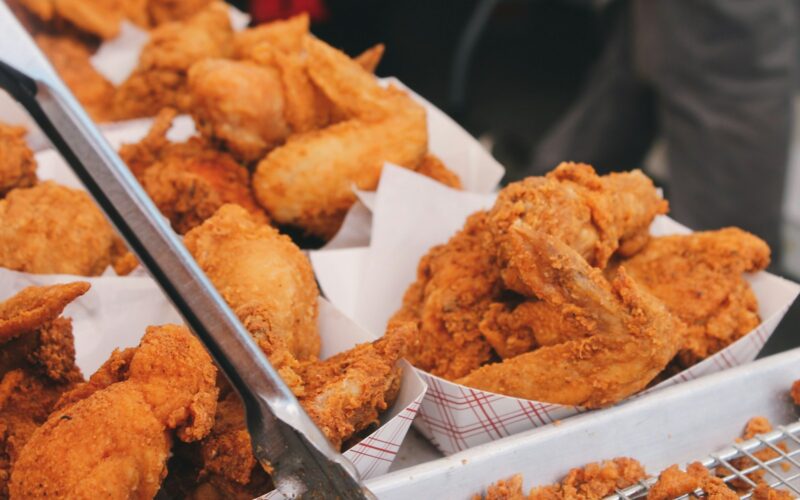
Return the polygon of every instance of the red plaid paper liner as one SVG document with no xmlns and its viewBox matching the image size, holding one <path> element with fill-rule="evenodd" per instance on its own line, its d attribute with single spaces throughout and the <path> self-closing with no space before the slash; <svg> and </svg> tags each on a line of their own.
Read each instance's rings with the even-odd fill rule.
<svg viewBox="0 0 800 500">
<path fill-rule="evenodd" d="M 478 390 L 454 383 L 418 370 L 429 387 L 414 426 L 447 456 L 472 447 L 555 422 L 587 410 L 581 408 L 515 398 Z M 785 314 L 800 290 L 798 285 L 768 273 L 759 273 L 749 279 L 761 306 L 762 317 L 768 318 L 754 330 L 714 355 L 634 397 L 650 393 L 656 390 L 749 362 L 754 360 Z"/>
</svg>

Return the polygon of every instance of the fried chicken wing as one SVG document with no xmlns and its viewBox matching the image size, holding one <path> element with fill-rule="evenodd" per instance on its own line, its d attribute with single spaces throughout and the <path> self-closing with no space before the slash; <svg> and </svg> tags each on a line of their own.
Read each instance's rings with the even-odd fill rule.
<svg viewBox="0 0 800 500">
<path fill-rule="evenodd" d="M 0 266 L 23 272 L 96 276 L 101 274 L 111 262 L 111 256 L 115 233 L 100 210 L 85 192 L 72 189 L 48 181 L 31 188 L 13 190 L 0 203 Z"/>
<path fill-rule="evenodd" d="M 2 161 L 0 165 L 0 199 L 13 189 L 30 187 L 37 183 L 36 169 L 37 164 L 32 152 L 26 143 L 24 138 L 27 132 L 23 127 L 11 126 L 0 123 L 0 157 Z"/>
<path fill-rule="evenodd" d="M 536 296 L 556 307 L 574 311 L 578 306 L 583 324 L 591 333 L 584 338 L 542 348 L 477 369 L 457 382 L 471 387 L 527 399 L 596 408 L 615 403 L 645 387 L 672 359 L 681 343 L 684 326 L 668 312 L 664 305 L 642 290 L 621 270 L 612 282 L 606 281 L 601 272 L 589 265 L 583 257 L 561 240 L 518 224 L 509 233 L 508 246 L 512 256 L 511 263 L 526 287 L 534 291 Z"/>
<path fill-rule="evenodd" d="M 462 185 L 458 175 L 447 167 L 438 157 L 428 152 L 414 169 L 417 173 L 433 179 L 443 184 L 456 189 L 461 189 Z"/>
<path fill-rule="evenodd" d="M 80 371 L 75 364 L 75 352 L 70 320 L 59 316 L 67 304 L 89 289 L 88 283 L 78 282 L 69 284 L 44 287 L 29 287 L 0 304 L 0 404 L 0 497 L 8 498 L 8 483 L 11 470 L 22 449 L 37 427 L 44 423 L 61 395 L 83 379 Z"/>
<path fill-rule="evenodd" d="M 140 54 L 138 65 L 130 77 L 117 88 L 113 100 L 113 114 L 116 119 L 125 119 L 152 116 L 165 107 L 173 107 L 181 111 L 190 111 L 192 98 L 187 89 L 187 72 L 193 64 L 204 59 L 226 57 L 231 54 L 232 31 L 226 5 L 220 2 L 213 2 L 187 20 L 163 24 L 150 33 L 150 38 Z"/>
<path fill-rule="evenodd" d="M 315 359 L 319 355 L 320 341 L 317 325 L 317 302 L 319 294 L 309 260 L 290 239 L 273 228 L 256 220 L 245 210 L 235 205 L 223 205 L 214 216 L 186 234 L 184 242 L 187 248 L 226 301 L 231 307 L 287 383 L 298 393 L 302 392 L 302 383 L 294 372 L 300 361 Z"/>
<path fill-rule="evenodd" d="M 184 441 L 196 441 L 205 436 L 212 426 L 217 396 L 215 383 L 216 369 L 202 346 L 185 327 L 167 325 L 159 327 L 150 327 L 138 347 L 123 355 L 124 368 L 119 367 L 119 354 L 99 369 L 101 384 L 93 375 L 93 392 L 78 387 L 84 398 L 76 401 L 66 393 L 65 400 L 69 402 L 53 413 L 34 433 L 21 452 L 11 475 L 10 492 L 12 497 L 27 498 L 61 497 L 88 498 L 103 496 L 118 498 L 153 498 L 166 472 L 166 463 L 174 435 Z M 109 376 L 108 370 L 114 370 L 116 374 Z"/>
<path fill-rule="evenodd" d="M 354 59 L 362 68 L 371 73 L 375 72 L 383 57 L 385 50 L 385 46 L 382 44 L 376 44 L 355 57 Z"/>
<path fill-rule="evenodd" d="M 750 286 L 742 277 L 742 273 L 763 270 L 769 263 L 770 248 L 762 240 L 751 234 L 736 228 L 727 228 L 720 230 L 654 238 L 637 254 L 621 262 L 631 277 L 666 305 L 669 310 L 687 325 L 687 335 L 677 360 L 682 368 L 688 367 L 717 352 L 754 329 L 760 323 L 757 300 Z"/>
<path fill-rule="evenodd" d="M 195 227 L 211 216 L 225 203 L 234 203 L 244 208 L 259 222 L 267 222 L 267 216 L 254 200 L 250 187 L 250 175 L 246 168 L 239 164 L 230 156 L 213 148 L 200 138 L 193 137 L 182 143 L 172 143 L 165 137 L 177 112 L 169 107 L 159 113 L 149 132 L 139 143 L 123 145 L 119 153 L 164 216 L 168 218 L 176 232 L 183 234 Z"/>
<path fill-rule="evenodd" d="M 375 189 L 383 163 L 387 161 L 411 168 L 419 164 L 427 151 L 427 130 L 425 110 L 402 91 L 382 88 L 373 76 L 344 54 L 309 36 L 306 41 L 308 56 L 308 70 L 314 83 L 347 119 L 323 129 L 293 135 L 281 146 L 273 150 L 258 164 L 253 180 L 256 198 L 277 223 L 301 228 L 308 234 L 330 239 L 337 231 L 346 212 L 356 199 L 351 187 Z"/>
<path fill-rule="evenodd" d="M 415 321 L 419 326 L 419 337 L 417 342 L 409 348 L 408 359 L 417 367 L 447 379 L 455 379 L 466 375 L 490 359 L 490 344 L 481 336 L 480 327 L 483 316 L 492 304 L 492 299 L 500 293 L 500 276 L 493 254 L 484 251 L 483 239 L 487 233 L 485 212 L 478 212 L 468 219 L 463 229 L 444 244 L 433 248 L 420 260 L 416 280 L 405 293 L 402 306 L 390 321 Z"/>
<path fill-rule="evenodd" d="M 501 191 L 490 213 L 490 225 L 493 235 L 492 244 L 498 247 L 501 266 L 513 257 L 506 245 L 510 228 L 516 224 L 521 224 L 559 239 L 572 248 L 592 266 L 603 269 L 612 255 L 618 251 L 630 254 L 646 243 L 649 236 L 649 227 L 654 217 L 667 212 L 667 202 L 660 197 L 649 178 L 638 171 L 597 176 L 591 166 L 585 164 L 563 163 L 544 177 L 531 177 L 509 185 Z M 513 273 L 513 266 L 504 269 L 503 278 L 507 287 L 524 295 L 530 295 L 518 276 Z"/>
<path fill-rule="evenodd" d="M 107 121 L 112 118 L 110 111 L 115 89 L 111 83 L 97 71 L 90 61 L 91 52 L 87 46 L 76 38 L 65 35 L 57 35 L 39 34 L 34 37 L 37 44 L 48 58 L 66 85 L 92 118 L 97 122 Z"/>
<path fill-rule="evenodd" d="M 300 54 L 304 49 L 304 41 L 309 32 L 309 17 L 307 13 L 302 13 L 285 20 L 278 20 L 267 23 L 238 32 L 234 35 L 233 50 L 234 57 L 238 59 L 251 59 L 261 46 L 267 45 L 287 54 Z"/>
<path fill-rule="evenodd" d="M 372 343 L 363 344 L 325 360 L 305 362 L 299 371 L 305 384 L 305 393 L 298 399 L 309 415 L 335 447 L 340 448 L 344 441 L 378 421 L 379 413 L 393 403 L 399 390 L 401 372 L 397 363 L 403 356 L 409 342 L 414 336 L 413 325 L 408 323 L 391 326 L 384 337 Z M 203 465 L 198 477 L 206 479 L 203 488 L 213 489 L 227 498 L 252 498 L 267 492 L 271 485 L 252 454 L 249 435 L 246 429 L 243 408 L 237 395 L 232 391 L 219 403 L 215 425 L 210 435 L 200 443 Z"/>
</svg>

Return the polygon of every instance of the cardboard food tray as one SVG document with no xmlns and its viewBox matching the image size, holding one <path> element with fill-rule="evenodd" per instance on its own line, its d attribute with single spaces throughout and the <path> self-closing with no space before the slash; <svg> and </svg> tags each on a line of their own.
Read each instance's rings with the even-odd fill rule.
<svg viewBox="0 0 800 500">
<path fill-rule="evenodd" d="M 108 358 L 113 350 L 137 346 L 147 326 L 182 322 L 180 317 L 162 293 L 155 281 L 148 277 L 105 277 L 89 278 L 65 275 L 38 275 L 16 272 L 0 268 L 0 296 L 4 300 L 28 286 L 83 281 L 91 283 L 91 289 L 67 307 L 63 315 L 72 319 L 77 364 L 87 379 Z M 403 360 L 404 369 L 400 392 L 394 405 L 382 414 L 380 427 L 344 453 L 354 464 L 364 478 L 368 478 L 385 473 L 389 468 L 415 416 L 426 390 L 426 385 L 409 365 Z M 321 358 L 326 358 L 361 343 L 373 341 L 374 337 L 360 328 L 324 299 L 320 299 L 319 327 L 322 344 Z"/>
<path fill-rule="evenodd" d="M 446 458 L 400 470 L 367 482 L 367 486 L 382 500 L 417 498 L 435 498 L 468 499 L 494 482 L 517 473 L 524 474 L 524 492 L 534 486 L 549 484 L 562 479 L 569 469 L 601 460 L 624 456 L 638 459 L 652 475 L 675 463 L 683 465 L 729 445 L 740 435 L 747 421 L 753 416 L 765 416 L 775 425 L 787 424 L 798 420 L 798 414 L 789 397 L 789 389 L 793 381 L 800 378 L 800 348 L 790 351 L 641 397 L 627 404 L 600 412 L 577 416 L 558 425 L 533 430 L 467 450 Z"/>
<path fill-rule="evenodd" d="M 495 195 L 483 195 L 453 190 L 404 169 L 387 165 L 373 201 L 371 243 L 369 247 L 315 251 L 310 254 L 318 280 L 325 295 L 345 313 L 377 336 L 382 332 L 388 319 L 400 306 L 404 292 L 415 279 L 418 260 L 433 246 L 447 241 L 462 225 L 468 215 L 493 204 Z M 414 425 L 446 455 L 582 413 L 581 408 L 520 399 L 474 389 L 419 371 L 430 387 L 420 409 L 420 417 Z M 747 277 L 758 299 L 762 323 L 754 330 L 716 354 L 654 387 L 649 392 L 752 361 L 773 332 L 800 290 L 796 284 L 766 272 L 761 272 Z M 658 217 L 651 228 L 653 235 L 684 233 L 690 231 L 667 217 Z"/>
</svg>

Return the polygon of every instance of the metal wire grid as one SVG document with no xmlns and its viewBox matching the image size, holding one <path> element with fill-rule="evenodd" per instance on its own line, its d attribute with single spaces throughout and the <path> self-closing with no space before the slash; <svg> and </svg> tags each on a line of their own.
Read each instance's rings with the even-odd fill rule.
<svg viewBox="0 0 800 500">
<path fill-rule="evenodd" d="M 728 485 L 737 479 L 753 488 L 757 485 L 748 475 L 762 470 L 762 480 L 774 488 L 785 490 L 800 498 L 800 421 L 789 425 L 780 427 L 769 433 L 759 435 L 745 442 L 734 444 L 723 450 L 710 455 L 699 462 L 713 473 L 722 469 L 730 474 L 720 478 Z M 657 482 L 657 478 L 653 477 L 643 480 L 606 498 L 606 500 L 631 500 L 645 498 L 653 485 Z M 753 464 L 739 471 L 730 461 L 745 457 Z M 777 456 L 764 460 L 758 458 L 755 453 L 767 449 L 774 451 Z M 681 499 L 707 496 L 702 490 L 698 490 L 689 495 L 683 495 Z M 740 496 L 741 499 L 751 499 L 753 490 Z"/>
</svg>

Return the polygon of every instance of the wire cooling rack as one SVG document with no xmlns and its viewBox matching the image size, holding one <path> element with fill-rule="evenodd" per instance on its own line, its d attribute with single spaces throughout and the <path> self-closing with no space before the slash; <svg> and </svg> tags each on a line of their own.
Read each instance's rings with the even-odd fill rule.
<svg viewBox="0 0 800 500">
<path fill-rule="evenodd" d="M 751 478 L 753 473 L 760 474 L 763 481 L 773 488 L 789 491 L 793 496 L 800 497 L 800 421 L 790 425 L 782 426 L 771 432 L 759 435 L 747 441 L 734 444 L 716 453 L 711 454 L 699 462 L 730 486 L 735 480 L 739 486 L 748 485 L 752 490 L 741 495 L 740 499 L 750 499 L 756 484 Z M 645 498 L 651 488 L 657 481 L 656 476 L 641 481 L 606 498 L 606 500 L 629 500 Z M 746 466 L 740 470 L 730 462 L 747 458 Z M 762 450 L 772 450 L 771 457 L 762 459 L 755 455 Z M 692 497 L 706 497 L 705 491 L 698 490 L 692 493 Z M 680 499 L 691 498 L 688 494 Z"/>
</svg>

